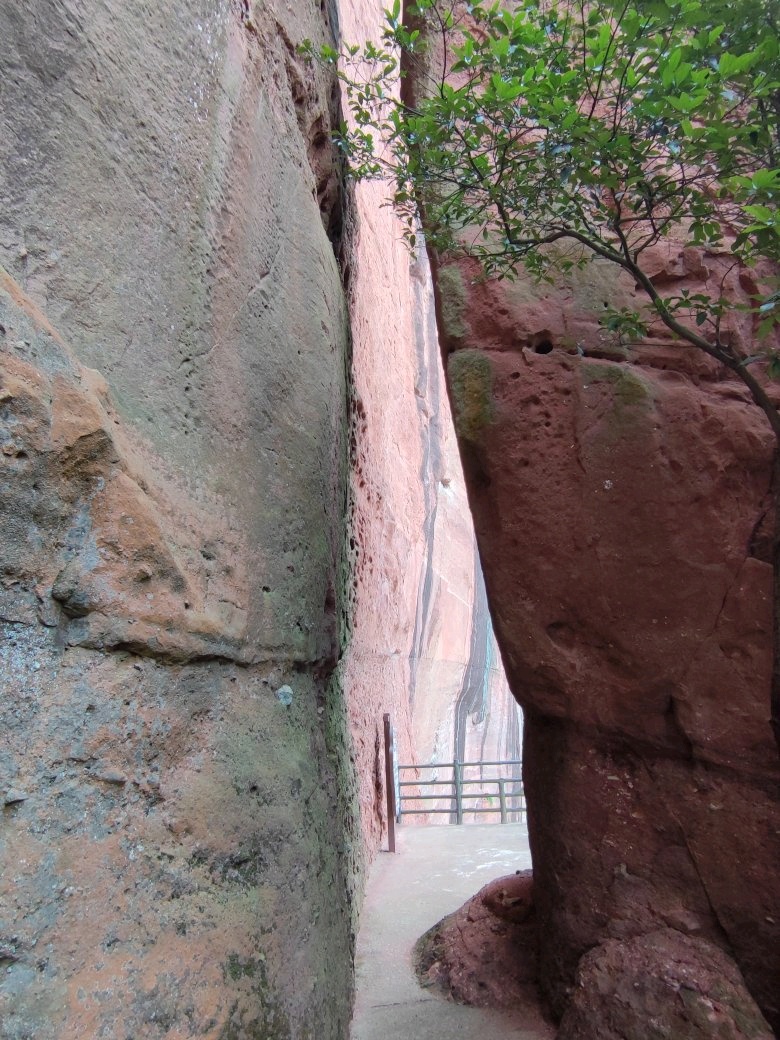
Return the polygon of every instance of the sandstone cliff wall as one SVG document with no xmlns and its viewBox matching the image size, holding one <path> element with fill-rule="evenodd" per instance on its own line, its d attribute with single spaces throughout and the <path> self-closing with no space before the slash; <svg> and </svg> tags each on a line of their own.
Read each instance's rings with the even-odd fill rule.
<svg viewBox="0 0 780 1040">
<path fill-rule="evenodd" d="M 511 688 L 525 710 L 524 751 L 542 987 L 556 1015 L 564 1015 L 561 1039 L 642 1034 L 651 1020 L 672 1035 L 717 1035 L 722 1028 L 767 1034 L 749 995 L 706 990 L 725 954 L 733 960 L 728 984 L 744 982 L 775 1029 L 779 1028 L 780 929 L 780 770 L 769 721 L 772 607 L 770 555 L 774 520 L 770 484 L 773 435 L 741 385 L 701 353 L 673 342 L 657 321 L 642 344 L 624 344 L 598 324 L 606 307 L 641 309 L 636 288 L 607 262 L 594 261 L 559 288 L 485 281 L 474 263 L 443 260 L 436 270 L 437 303 L 453 407 L 491 609 Z M 734 267 L 730 252 L 701 252 L 672 242 L 642 258 L 652 282 L 667 289 L 724 294 L 737 305 L 724 319 L 722 332 L 748 357 L 756 330 L 744 304 L 757 292 L 756 273 Z M 695 988 L 679 1024 L 679 984 L 664 973 L 671 957 Z M 444 60 L 435 34 L 424 63 L 439 70 Z M 627 1009 L 623 1024 L 611 1028 L 614 1001 Z M 424 89 L 425 67 L 415 67 L 411 92 Z M 646 982 L 652 973 L 668 980 L 656 990 Z"/>
<path fill-rule="evenodd" d="M 666 928 L 679 936 L 680 963 L 690 964 L 696 986 L 708 977 L 712 943 L 733 957 L 765 1015 L 777 1026 L 780 935 L 778 761 L 768 721 L 771 631 L 770 500 L 772 433 L 741 387 L 706 358 L 669 341 L 655 326 L 643 346 L 617 344 L 597 323 L 603 303 L 634 305 L 634 288 L 601 263 L 593 263 L 562 290 L 478 282 L 470 265 L 448 268 L 439 281 L 449 351 L 449 376 L 490 600 L 512 690 L 526 709 L 525 772 L 544 988 L 558 1014 L 568 1007 L 580 955 L 597 947 L 587 963 L 624 957 L 622 985 L 640 988 L 631 1015 L 671 1014 L 662 997 L 646 992 L 642 978 L 653 969 L 633 941 Z M 694 290 L 720 284 L 722 259 L 671 246 L 651 259 L 653 278 Z M 563 1019 L 565 1036 L 597 1036 L 593 1017 Z M 749 348 L 750 321 L 735 311 L 729 334 Z M 749 278 L 732 270 L 726 288 L 737 301 L 751 288 Z M 587 971 L 574 995 L 580 1006 L 599 1001 Z M 666 938 L 646 948 L 667 958 L 675 940 Z"/>
<path fill-rule="evenodd" d="M 338 653 L 346 447 L 347 316 L 332 241 L 340 216 L 329 142 L 331 84 L 296 59 L 295 43 L 327 33 L 320 4 L 226 0 L 59 2 L 0 5 L 0 265 L 0 397 L 2 492 L 0 507 L 2 901 L 0 1033 L 10 1039 L 345 1036 L 351 991 L 351 902 L 360 842 L 349 807 L 351 775 L 341 691 L 331 675 Z"/>
<path fill-rule="evenodd" d="M 196 3 L 44 0 L 0 7 L 0 467 L 2 898 L 10 910 L 0 926 L 2 1029 L 9 1038 L 345 1036 L 351 988 L 351 947 L 362 865 L 378 846 L 385 821 L 379 731 L 383 710 L 394 714 L 402 759 L 466 749 L 492 652 L 441 379 L 427 268 L 409 262 L 380 186 L 362 186 L 345 210 L 327 136 L 335 101 L 332 82 L 297 58 L 296 43 L 326 37 L 334 4 L 200 0 Z M 467 266 L 439 277 L 440 310 L 488 593 L 514 692 L 527 709 L 526 763 L 544 982 L 556 1010 L 565 1010 L 582 953 L 591 974 L 622 959 L 637 982 L 651 974 L 677 934 L 685 957 L 714 945 L 733 958 L 767 1015 L 777 1020 L 777 764 L 767 723 L 769 437 L 737 385 L 655 335 L 641 354 L 604 340 L 597 324 L 601 288 L 616 302 L 612 276 L 596 265 L 566 295 L 474 284 Z M 682 252 L 659 257 L 654 277 L 693 286 L 720 276 L 717 258 Z M 344 37 L 374 34 L 382 5 L 356 0 L 340 9 Z M 513 755 L 517 732 L 509 709 L 479 743 Z"/>
<path fill-rule="evenodd" d="M 339 15 L 334 4 L 197 0 L 196 4 L 43 1 L 0 7 L 0 448 L 0 531 L 2 896 L 10 911 L 0 925 L 0 994 L 3 1037 L 270 1037 L 345 1037 L 349 1012 L 352 940 L 364 862 L 377 849 L 385 823 L 379 728 L 383 710 L 392 712 L 405 760 L 466 748 L 467 738 L 517 750 L 517 718 L 505 694 L 476 566 L 473 533 L 443 382 L 428 268 L 410 260 L 376 185 L 345 199 L 327 135 L 338 103 L 332 82 L 297 56 L 298 42 L 327 39 Z M 345 34 L 376 29 L 381 4 L 343 3 Z"/>
<path fill-rule="evenodd" d="M 508 691 L 480 583 L 472 523 L 443 374 L 430 270 L 425 258 L 412 259 L 402 239 L 402 227 L 391 209 L 386 186 L 376 181 L 357 185 L 349 212 L 345 261 L 352 334 L 352 473 L 350 509 L 353 599 L 349 645 L 343 668 L 360 794 L 362 829 L 371 850 L 378 846 L 386 827 L 382 718 L 385 711 L 392 715 L 400 762 L 452 761 L 453 752 L 505 757 L 518 753 L 519 717 Z M 340 5 L 339 27 L 342 38 L 350 43 L 378 37 L 385 5 L 377 0 L 351 0 Z"/>
</svg>

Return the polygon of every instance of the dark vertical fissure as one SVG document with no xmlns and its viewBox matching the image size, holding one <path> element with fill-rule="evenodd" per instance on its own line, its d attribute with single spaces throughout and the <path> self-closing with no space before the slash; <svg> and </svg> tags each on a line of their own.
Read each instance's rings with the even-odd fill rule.
<svg viewBox="0 0 780 1040">
<path fill-rule="evenodd" d="M 412 643 L 410 651 L 410 707 L 414 706 L 416 693 L 418 660 L 423 656 L 428 639 L 429 622 L 432 614 L 433 564 L 436 518 L 438 502 L 438 485 L 442 464 L 439 424 L 441 402 L 438 380 L 430 375 L 438 363 L 438 339 L 434 314 L 424 303 L 428 284 L 426 279 L 418 276 L 413 278 L 415 297 L 414 315 L 428 314 L 427 327 L 415 319 L 414 334 L 418 376 L 418 384 L 415 389 L 417 409 L 421 417 L 421 433 L 422 455 L 420 474 L 423 490 L 425 514 L 423 525 L 425 552 L 422 578 L 420 582 Z M 429 351 L 433 352 L 433 357 L 428 356 Z"/>
<path fill-rule="evenodd" d="M 491 647 L 491 627 L 485 585 L 478 554 L 474 553 L 474 601 L 469 653 L 461 688 L 455 704 L 453 746 L 455 760 L 461 762 L 465 759 L 467 727 L 469 719 L 476 715 L 476 721 L 482 722 L 487 711 L 488 687 L 488 659 Z M 451 822 L 456 822 L 456 808 L 453 796 Z"/>
</svg>

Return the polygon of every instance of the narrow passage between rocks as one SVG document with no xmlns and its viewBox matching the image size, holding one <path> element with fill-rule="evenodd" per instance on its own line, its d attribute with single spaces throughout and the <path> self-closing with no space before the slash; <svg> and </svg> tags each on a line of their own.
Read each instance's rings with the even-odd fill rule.
<svg viewBox="0 0 780 1040">
<path fill-rule="evenodd" d="M 356 998 L 350 1040 L 485 1040 L 552 1040 L 556 1030 L 538 1014 L 498 1011 L 460 1005 L 447 1001 L 420 986 L 413 970 L 413 949 L 418 939 L 443 917 L 455 911 L 489 881 L 531 867 L 526 824 L 482 825 L 435 827 L 399 827 L 397 835 L 397 854 L 380 853 L 369 876 L 357 945 L 356 970 Z"/>
</svg>

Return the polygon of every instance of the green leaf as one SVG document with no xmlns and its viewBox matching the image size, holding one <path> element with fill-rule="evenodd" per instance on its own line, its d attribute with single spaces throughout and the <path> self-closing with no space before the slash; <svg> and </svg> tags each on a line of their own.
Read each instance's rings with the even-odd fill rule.
<svg viewBox="0 0 780 1040">
<path fill-rule="evenodd" d="M 764 169 L 755 171 L 751 176 L 750 181 L 751 186 L 757 189 L 780 190 L 780 169 Z"/>
<path fill-rule="evenodd" d="M 406 9 L 437 26 L 454 57 L 456 75 L 429 96 L 417 97 L 413 109 L 397 97 L 398 55 L 419 52 L 418 38 L 405 25 L 401 0 L 387 0 L 385 35 L 379 44 L 342 45 L 339 72 L 355 130 L 341 133 L 352 174 L 367 177 L 389 168 L 395 187 L 395 203 L 412 236 L 415 200 L 426 199 L 427 239 L 440 249 L 461 249 L 494 277 L 513 278 L 522 265 L 538 280 L 567 274 L 595 253 L 608 256 L 616 246 L 615 208 L 622 209 L 622 230 L 641 267 L 650 246 L 666 237 L 707 247 L 721 243 L 724 220 L 735 233 L 729 239 L 736 260 L 780 259 L 780 174 L 771 153 L 775 126 L 768 114 L 780 85 L 778 41 L 762 19 L 765 0 L 601 0 L 557 8 L 532 0 L 453 4 L 450 0 L 417 0 Z M 693 335 L 729 305 L 681 293 L 670 302 Z M 606 319 L 618 336 L 638 335 L 638 317 L 618 312 Z M 765 300 L 750 307 L 760 331 L 775 321 L 780 307 Z M 562 231 L 564 238 L 545 250 L 539 244 Z M 332 66 L 340 57 L 334 49 L 324 54 Z"/>
<path fill-rule="evenodd" d="M 729 52 L 724 52 L 721 56 L 718 62 L 718 71 L 721 76 L 725 78 L 731 75 L 736 71 L 738 62 L 737 57 Z"/>
<path fill-rule="evenodd" d="M 764 223 L 773 223 L 776 218 L 776 214 L 767 206 L 754 204 L 744 206 L 744 211 L 755 219 Z"/>
<path fill-rule="evenodd" d="M 722 24 L 711 29 L 708 35 L 708 44 L 710 47 L 718 41 L 723 33 L 726 26 Z"/>
</svg>

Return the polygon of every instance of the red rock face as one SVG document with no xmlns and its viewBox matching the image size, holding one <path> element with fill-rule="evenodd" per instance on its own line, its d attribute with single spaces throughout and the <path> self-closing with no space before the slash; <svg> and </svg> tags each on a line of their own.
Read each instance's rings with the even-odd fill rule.
<svg viewBox="0 0 780 1040">
<path fill-rule="evenodd" d="M 525 767 L 541 952 L 541 981 L 557 1013 L 564 1010 L 581 954 L 607 938 L 625 939 L 662 927 L 710 940 L 734 957 L 763 1012 L 777 1025 L 780 969 L 780 824 L 777 757 L 768 722 L 771 570 L 767 558 L 770 463 L 773 441 L 765 421 L 736 382 L 723 376 L 702 356 L 670 343 L 654 328 L 648 345 L 630 349 L 606 339 L 597 322 L 602 301 L 630 302 L 634 293 L 607 268 L 593 264 L 567 292 L 472 284 L 469 268 L 444 272 L 439 304 L 450 355 L 449 376 L 491 606 L 512 689 L 526 710 Z M 718 274 L 716 258 L 691 258 L 687 251 L 658 261 L 657 277 L 678 278 L 682 288 Z M 746 342 L 745 318 L 737 314 L 732 334 Z"/>
<path fill-rule="evenodd" d="M 677 1040 L 708 1040 L 713 1037 L 732 1040 L 771 1040 L 771 1036 L 733 963 L 719 949 L 708 942 L 665 929 L 625 941 L 610 940 L 583 957 L 573 998 L 559 1030 L 557 1040 L 585 1040 L 595 1035 L 601 1040 L 644 1040 L 649 1026 L 655 1035 L 673 1037 Z"/>
<path fill-rule="evenodd" d="M 457 1002 L 474 1006 L 510 1009 L 518 1012 L 525 1027 L 534 1027 L 534 1036 L 550 1036 L 554 1031 L 540 1013 L 537 985 L 538 966 L 534 940 L 536 927 L 533 909 L 531 871 L 524 871 L 492 881 L 464 905 L 438 923 L 423 936 L 416 948 L 416 970 L 421 983 Z"/>
</svg>

